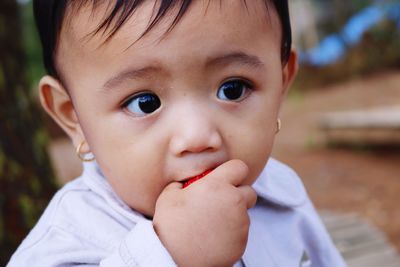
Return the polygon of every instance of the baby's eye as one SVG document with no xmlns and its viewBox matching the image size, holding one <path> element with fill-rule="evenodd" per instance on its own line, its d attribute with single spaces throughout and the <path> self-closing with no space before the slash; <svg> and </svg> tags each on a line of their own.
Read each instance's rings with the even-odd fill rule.
<svg viewBox="0 0 400 267">
<path fill-rule="evenodd" d="M 222 84 L 218 90 L 217 95 L 218 98 L 222 100 L 229 101 L 233 101 L 238 102 L 242 100 L 246 97 L 248 96 L 252 87 L 249 83 L 243 80 L 232 80 L 226 82 Z"/>
<path fill-rule="evenodd" d="M 138 116 L 144 116 L 148 114 L 152 113 L 158 109 L 161 105 L 161 104 L 160 100 L 158 96 L 152 93 L 142 93 L 140 94 L 135 96 L 125 102 L 123 106 L 130 112 Z"/>
</svg>

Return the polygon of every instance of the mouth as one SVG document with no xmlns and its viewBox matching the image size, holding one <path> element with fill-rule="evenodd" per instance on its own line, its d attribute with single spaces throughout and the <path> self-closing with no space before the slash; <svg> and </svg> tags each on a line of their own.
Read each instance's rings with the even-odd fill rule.
<svg viewBox="0 0 400 267">
<path fill-rule="evenodd" d="M 188 186 L 191 184 L 201 179 L 214 170 L 214 168 L 210 168 L 212 169 L 209 169 L 198 175 L 191 177 L 188 178 L 183 181 L 182 180 L 183 188 L 189 187 Z"/>
</svg>

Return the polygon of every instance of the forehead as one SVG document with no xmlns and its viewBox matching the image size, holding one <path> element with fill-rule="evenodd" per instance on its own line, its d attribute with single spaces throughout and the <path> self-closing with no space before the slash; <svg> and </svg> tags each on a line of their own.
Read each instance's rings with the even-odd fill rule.
<svg viewBox="0 0 400 267">
<path fill-rule="evenodd" d="M 190 47 L 195 51 L 198 39 L 206 39 L 211 48 L 214 41 L 224 41 L 224 46 L 228 47 L 233 39 L 246 39 L 251 42 L 263 35 L 272 37 L 276 44 L 280 49 L 281 37 L 281 31 L 279 19 L 272 4 L 266 6 L 265 0 L 221 0 L 217 1 L 211 0 L 199 0 L 193 2 L 187 11 L 169 33 L 168 29 L 173 24 L 179 11 L 180 6 L 176 4 L 142 39 L 141 37 L 148 27 L 158 9 L 157 1 L 144 1 L 140 7 L 130 15 L 129 19 L 123 24 L 111 39 L 107 41 L 110 31 L 115 25 L 116 21 L 97 32 L 99 26 L 110 13 L 113 7 L 108 0 L 93 6 L 92 1 L 81 5 L 72 6 L 68 9 L 61 33 L 59 45 L 56 55 L 56 63 L 63 74 L 65 68 L 76 68 L 77 64 L 83 66 L 85 59 L 92 64 L 100 64 L 125 56 L 127 51 L 136 50 L 135 56 L 141 51 L 149 52 L 149 48 L 154 48 L 152 53 L 162 46 L 170 51 Z M 204 47 L 198 46 L 198 50 Z"/>
<path fill-rule="evenodd" d="M 160 3 L 165 1 L 147 0 L 149 1 L 136 1 L 142 3 L 131 10 L 131 6 L 121 7 L 116 9 L 115 1 L 71 1 L 67 8 L 64 22 L 61 33 L 62 41 L 71 40 L 83 43 L 90 41 L 94 43 L 105 44 L 114 34 L 127 28 L 124 24 L 129 24 L 129 32 L 134 42 L 138 40 L 149 28 L 153 33 L 153 35 L 165 36 L 181 20 L 180 13 L 183 9 L 181 2 L 185 1 L 179 1 L 169 9 L 157 22 L 154 28 L 149 26 L 160 11 Z M 275 30 L 281 26 L 274 7 L 268 0 L 197 0 L 184 12 L 183 16 L 190 16 L 193 23 L 207 23 L 212 16 L 220 17 L 222 24 L 228 18 L 241 22 L 256 18 L 260 24 L 256 26 L 272 26 Z M 228 14 L 232 16 L 225 16 Z"/>
</svg>

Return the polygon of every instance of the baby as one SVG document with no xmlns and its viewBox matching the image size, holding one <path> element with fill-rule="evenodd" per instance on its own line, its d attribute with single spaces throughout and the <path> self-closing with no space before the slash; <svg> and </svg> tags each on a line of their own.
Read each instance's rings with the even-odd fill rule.
<svg viewBox="0 0 400 267">
<path fill-rule="evenodd" d="M 280 130 L 279 110 L 297 71 L 296 53 L 291 47 L 291 32 L 287 0 L 149 0 L 87 1 L 34 0 L 34 9 L 43 47 L 45 65 L 49 74 L 41 79 L 39 89 L 42 106 L 70 137 L 85 167 L 82 175 L 62 188 L 54 197 L 37 224 L 12 257 L 8 266 L 189 266 L 345 266 L 344 262 L 334 246 L 311 203 L 298 177 L 290 168 L 275 160 L 269 159 L 275 134 Z"/>
</svg>

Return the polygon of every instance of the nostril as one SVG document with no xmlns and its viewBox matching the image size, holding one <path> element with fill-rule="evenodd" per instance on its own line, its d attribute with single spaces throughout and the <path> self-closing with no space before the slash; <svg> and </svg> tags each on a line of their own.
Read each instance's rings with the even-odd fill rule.
<svg viewBox="0 0 400 267">
<path fill-rule="evenodd" d="M 182 156 L 189 154 L 196 153 L 213 152 L 217 151 L 218 149 L 214 147 L 208 147 L 206 148 L 199 148 L 197 149 L 193 148 L 189 150 L 185 150 L 180 153 L 181 157 Z"/>
<path fill-rule="evenodd" d="M 176 137 L 175 139 L 171 140 L 171 151 L 177 156 L 184 156 L 188 154 L 196 153 L 213 152 L 218 151 L 221 147 L 222 141 L 220 136 L 216 131 L 215 133 L 204 135 L 206 134 L 200 135 L 201 134 L 195 135 L 181 135 Z"/>
<path fill-rule="evenodd" d="M 175 156 L 182 156 L 188 154 L 194 153 L 213 152 L 219 150 L 222 144 L 222 139 L 216 127 L 212 126 L 209 121 L 200 123 L 191 121 L 178 129 L 175 129 L 174 135 L 170 141 L 170 148 L 172 152 Z"/>
</svg>

